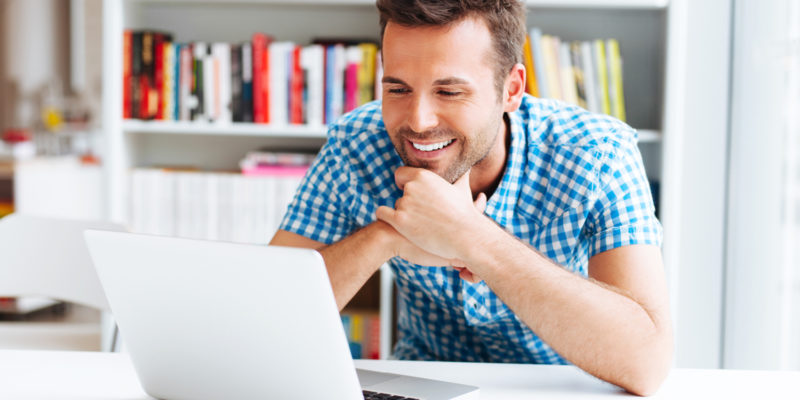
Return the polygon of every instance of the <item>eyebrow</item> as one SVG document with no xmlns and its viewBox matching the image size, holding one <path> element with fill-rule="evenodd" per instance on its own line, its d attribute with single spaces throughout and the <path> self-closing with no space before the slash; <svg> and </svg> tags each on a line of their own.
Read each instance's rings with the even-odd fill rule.
<svg viewBox="0 0 800 400">
<path fill-rule="evenodd" d="M 466 85 L 470 83 L 466 80 L 461 78 L 455 77 L 448 77 L 444 78 L 438 79 L 432 83 L 436 86 L 459 85 L 457 84 Z M 399 84 L 409 86 L 406 82 L 398 78 L 390 76 L 384 76 L 382 79 L 382 83 L 395 84 Z"/>
</svg>

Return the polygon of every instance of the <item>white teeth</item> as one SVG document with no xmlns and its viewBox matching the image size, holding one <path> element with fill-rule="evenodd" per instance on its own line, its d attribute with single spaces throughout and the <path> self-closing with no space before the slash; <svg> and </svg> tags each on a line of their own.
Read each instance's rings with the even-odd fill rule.
<svg viewBox="0 0 800 400">
<path fill-rule="evenodd" d="M 453 142 L 454 139 L 450 139 L 450 140 L 438 143 L 431 144 L 427 145 L 423 145 L 412 142 L 412 145 L 417 149 L 421 151 L 432 151 L 441 149 Z"/>
</svg>

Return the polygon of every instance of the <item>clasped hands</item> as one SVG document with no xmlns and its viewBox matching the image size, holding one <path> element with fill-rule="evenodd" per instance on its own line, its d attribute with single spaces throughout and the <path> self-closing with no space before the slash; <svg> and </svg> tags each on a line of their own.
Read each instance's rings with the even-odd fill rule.
<svg viewBox="0 0 800 400">
<path fill-rule="evenodd" d="M 425 169 L 402 166 L 395 171 L 395 182 L 403 192 L 403 196 L 395 202 L 395 208 L 380 206 L 376 212 L 377 219 L 386 222 L 397 232 L 392 243 L 394 255 L 420 265 L 450 266 L 459 271 L 459 277 L 474 284 L 481 281 L 475 270 L 468 265 L 468 253 L 475 248 L 476 239 L 490 221 L 483 214 L 486 204 L 486 194 L 480 193 L 474 201 L 469 183 L 469 170 L 452 185 L 435 173 Z"/>
</svg>

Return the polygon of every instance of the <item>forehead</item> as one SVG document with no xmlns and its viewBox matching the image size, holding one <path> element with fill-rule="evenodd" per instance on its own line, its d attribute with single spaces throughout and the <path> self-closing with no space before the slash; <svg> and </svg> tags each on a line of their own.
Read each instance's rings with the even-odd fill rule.
<svg viewBox="0 0 800 400">
<path fill-rule="evenodd" d="M 448 76 L 468 75 L 478 79 L 487 74 L 492 75 L 491 36 L 485 23 L 480 18 L 465 18 L 448 26 L 418 27 L 408 27 L 388 22 L 384 31 L 383 46 L 383 61 L 386 74 L 406 79 L 411 77 L 420 78 L 424 75 L 431 74 L 433 79 Z"/>
</svg>

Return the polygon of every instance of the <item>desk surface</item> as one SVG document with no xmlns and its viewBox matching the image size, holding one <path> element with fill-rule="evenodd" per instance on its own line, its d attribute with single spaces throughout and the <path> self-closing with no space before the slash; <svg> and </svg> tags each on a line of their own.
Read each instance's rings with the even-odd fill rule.
<svg viewBox="0 0 800 400">
<path fill-rule="evenodd" d="M 127 354 L 110 353 L 0 350 L 0 399 L 152 399 L 143 392 Z M 358 360 L 355 365 L 361 368 L 434 378 L 481 386 L 481 399 L 523 399 L 536 398 L 559 399 L 592 399 L 630 396 L 614 386 L 599 380 L 572 366 L 385 361 Z M 800 399 L 800 371 L 751 371 L 674 369 L 654 399 L 706 399 L 753 398 Z"/>
</svg>

